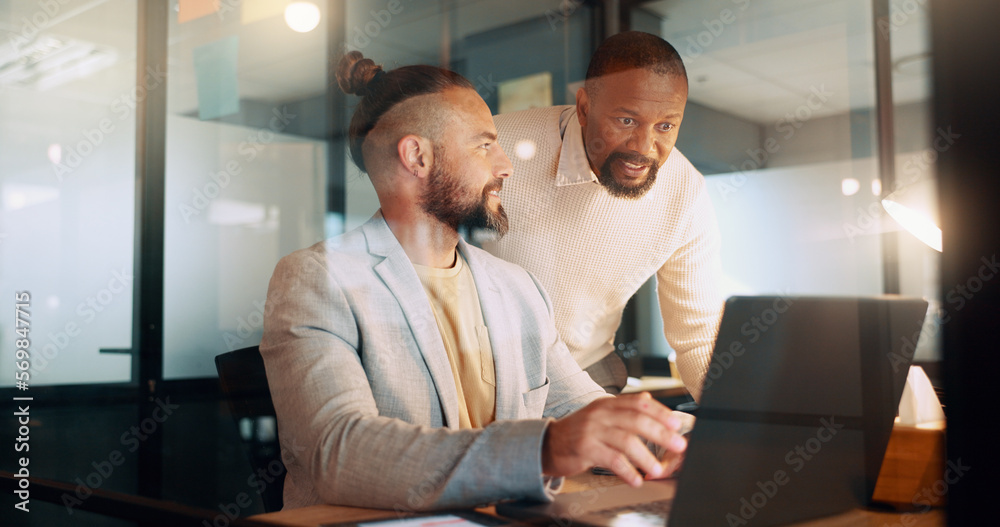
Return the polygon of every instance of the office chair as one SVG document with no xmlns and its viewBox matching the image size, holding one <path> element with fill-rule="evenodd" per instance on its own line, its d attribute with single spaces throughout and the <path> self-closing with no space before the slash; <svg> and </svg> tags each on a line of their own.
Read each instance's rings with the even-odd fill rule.
<svg viewBox="0 0 1000 527">
<path fill-rule="evenodd" d="M 214 358 L 219 375 L 222 391 L 225 396 L 241 437 L 248 446 L 250 462 L 255 474 L 261 474 L 261 469 L 274 481 L 265 485 L 261 496 L 266 512 L 279 511 L 283 505 L 283 487 L 286 471 L 281 459 L 281 451 L 276 432 L 272 433 L 261 428 L 274 428 L 261 425 L 275 422 L 276 415 L 269 389 L 262 357 L 258 345 L 221 354 Z M 245 426 L 252 423 L 252 427 Z"/>
</svg>

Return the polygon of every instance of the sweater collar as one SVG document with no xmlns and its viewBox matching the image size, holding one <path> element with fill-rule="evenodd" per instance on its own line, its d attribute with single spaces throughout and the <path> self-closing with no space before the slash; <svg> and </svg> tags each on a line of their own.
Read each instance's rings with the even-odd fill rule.
<svg viewBox="0 0 1000 527">
<path fill-rule="evenodd" d="M 581 127 L 574 107 L 570 107 L 562 112 L 559 123 L 562 140 L 556 177 L 556 187 L 593 182 L 597 183 L 598 179 L 595 173 L 591 170 L 584 146 Z"/>
</svg>

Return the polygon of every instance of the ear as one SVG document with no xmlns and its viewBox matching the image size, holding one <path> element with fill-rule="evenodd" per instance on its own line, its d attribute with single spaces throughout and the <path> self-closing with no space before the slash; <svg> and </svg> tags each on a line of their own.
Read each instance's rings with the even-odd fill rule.
<svg viewBox="0 0 1000 527">
<path fill-rule="evenodd" d="M 407 172 L 412 175 L 419 178 L 424 178 L 429 175 L 433 162 L 433 149 L 432 144 L 428 139 L 412 134 L 408 134 L 400 139 L 397 145 L 397 154 L 400 162 Z"/>
<path fill-rule="evenodd" d="M 589 110 L 590 103 L 588 94 L 584 86 L 578 89 L 576 96 L 576 108 L 578 119 L 581 125 L 582 126 L 586 126 Z"/>
</svg>

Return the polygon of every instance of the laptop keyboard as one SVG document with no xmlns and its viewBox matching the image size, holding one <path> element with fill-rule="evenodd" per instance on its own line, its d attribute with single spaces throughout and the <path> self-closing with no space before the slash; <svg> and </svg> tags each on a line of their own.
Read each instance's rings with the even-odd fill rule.
<svg viewBox="0 0 1000 527">
<path fill-rule="evenodd" d="M 641 503 L 598 510 L 590 513 L 602 517 L 611 518 L 628 513 L 635 513 L 655 515 L 663 518 L 667 518 L 673 499 L 664 499 L 650 502 Z"/>
</svg>

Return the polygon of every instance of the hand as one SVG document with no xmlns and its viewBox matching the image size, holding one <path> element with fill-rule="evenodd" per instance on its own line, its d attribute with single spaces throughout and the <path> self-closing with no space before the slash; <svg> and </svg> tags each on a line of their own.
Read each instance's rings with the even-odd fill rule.
<svg viewBox="0 0 1000 527">
<path fill-rule="evenodd" d="M 654 477 L 647 473 L 644 479 L 659 479 L 674 476 L 681 470 L 685 454 L 675 454 L 657 445 L 653 445 L 647 442 L 650 449 L 654 451 L 654 455 L 662 461 L 669 457 L 667 460 L 669 467 L 665 474 L 659 477 Z M 696 418 L 691 414 L 681 411 L 672 411 L 671 416 L 681 421 L 681 428 L 676 432 L 686 439 L 694 426 Z"/>
<path fill-rule="evenodd" d="M 579 411 L 551 423 L 547 429 L 543 443 L 542 462 L 543 474 L 551 476 L 572 476 L 597 465 L 609 468 L 624 481 L 635 488 L 641 485 L 642 478 L 638 470 L 645 472 L 649 477 L 660 478 L 668 476 L 679 462 L 681 453 L 686 449 L 686 441 L 679 433 L 682 422 L 669 408 L 652 399 L 648 392 L 640 394 L 598 399 Z M 662 460 L 658 460 L 644 443 L 643 437 L 659 445 L 665 450 Z"/>
</svg>

